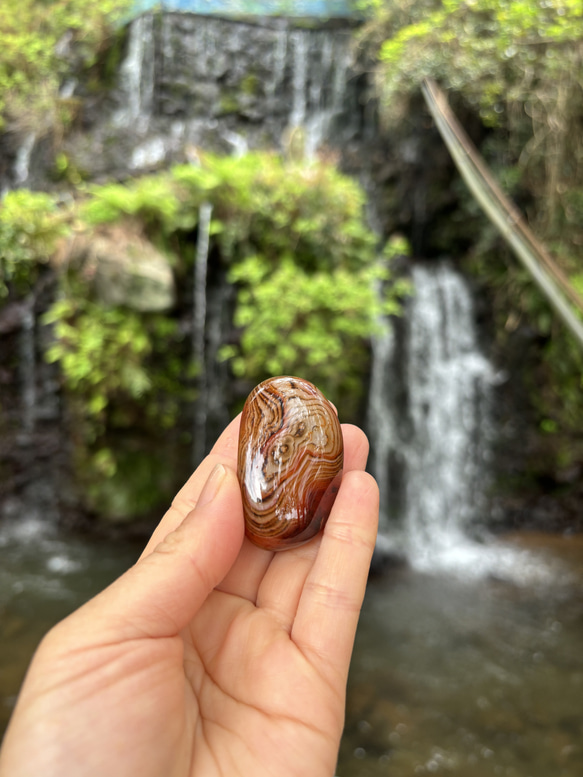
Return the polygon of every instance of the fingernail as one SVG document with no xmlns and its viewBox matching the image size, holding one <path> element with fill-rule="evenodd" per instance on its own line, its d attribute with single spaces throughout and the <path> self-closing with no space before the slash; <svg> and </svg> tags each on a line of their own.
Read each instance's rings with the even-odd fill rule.
<svg viewBox="0 0 583 777">
<path fill-rule="evenodd" d="M 201 507 L 210 503 L 217 495 L 219 491 L 226 474 L 226 468 L 221 464 L 216 464 L 206 482 L 200 495 L 197 506 Z"/>
</svg>

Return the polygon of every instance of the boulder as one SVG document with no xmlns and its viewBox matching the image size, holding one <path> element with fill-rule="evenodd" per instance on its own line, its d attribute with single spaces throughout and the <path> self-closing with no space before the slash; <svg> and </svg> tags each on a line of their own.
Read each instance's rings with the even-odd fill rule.
<svg viewBox="0 0 583 777">
<path fill-rule="evenodd" d="M 171 263 L 133 224 L 111 226 L 94 234 L 81 233 L 62 244 L 55 258 L 55 262 L 59 267 L 77 268 L 85 281 L 89 283 L 97 299 L 105 305 L 126 307 L 141 312 L 161 312 L 171 309 L 175 302 L 175 286 Z"/>
</svg>

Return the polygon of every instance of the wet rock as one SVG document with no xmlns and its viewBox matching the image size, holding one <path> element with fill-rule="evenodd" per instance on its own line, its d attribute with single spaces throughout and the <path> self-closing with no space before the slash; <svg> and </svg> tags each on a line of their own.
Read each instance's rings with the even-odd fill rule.
<svg viewBox="0 0 583 777">
<path fill-rule="evenodd" d="M 55 261 L 58 265 L 78 267 L 83 279 L 90 283 L 99 301 L 107 305 L 120 305 L 142 312 L 158 312 L 171 309 L 175 301 L 174 279 L 169 260 L 162 254 L 131 224 L 109 228 L 96 235 L 79 235 L 62 244 Z"/>
<path fill-rule="evenodd" d="M 297 27 L 291 21 L 258 19 L 255 23 L 177 13 L 143 14 L 129 25 L 125 53 L 116 88 L 102 97 L 101 102 L 80 84 L 79 95 L 83 100 L 82 131 L 73 131 L 64 141 L 64 152 L 89 180 L 113 177 L 123 178 L 128 171 L 148 169 L 148 165 L 136 166 L 134 150 L 155 139 L 164 139 L 164 153 L 159 155 L 159 165 L 184 161 L 186 147 L 192 145 L 224 153 L 233 151 L 224 135 L 237 132 L 249 148 L 281 147 L 286 129 L 300 124 L 306 127 L 310 152 L 327 143 L 344 147 L 363 130 L 365 104 L 362 79 L 356 78 L 352 52 L 352 23 L 341 19 L 329 26 Z"/>
</svg>

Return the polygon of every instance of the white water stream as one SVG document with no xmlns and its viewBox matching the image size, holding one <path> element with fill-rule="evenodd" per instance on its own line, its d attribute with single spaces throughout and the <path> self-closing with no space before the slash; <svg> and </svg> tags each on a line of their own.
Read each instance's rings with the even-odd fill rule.
<svg viewBox="0 0 583 777">
<path fill-rule="evenodd" d="M 206 430 L 208 397 L 209 389 L 206 362 L 206 329 L 207 307 L 207 282 L 210 227 L 212 212 L 212 205 L 207 202 L 201 204 L 199 211 L 198 234 L 194 267 L 193 292 L 193 320 L 192 335 L 193 357 L 199 371 L 197 378 L 197 388 L 198 394 L 195 405 L 193 436 L 193 462 L 196 467 L 203 458 L 206 452 Z"/>
<path fill-rule="evenodd" d="M 224 119 L 220 106 L 213 97 L 217 80 L 231 84 L 245 84 L 244 56 L 249 45 L 249 30 L 247 25 L 217 19 L 200 17 L 192 29 L 180 29 L 174 15 L 163 15 L 158 33 L 153 14 L 145 13 L 130 24 L 127 52 L 120 69 L 119 107 L 114 116 L 114 124 L 120 128 L 132 129 L 139 135 L 131 153 L 130 168 L 137 169 L 162 163 L 168 154 L 195 142 L 203 126 L 229 142 L 237 153 L 248 147 L 248 139 L 235 133 Z M 258 69 L 260 81 L 253 86 L 258 100 L 265 98 L 270 119 L 279 124 L 284 146 L 288 135 L 301 127 L 303 151 L 308 159 L 313 158 L 319 148 L 329 141 L 336 119 L 344 112 L 343 133 L 352 132 L 350 117 L 355 111 L 346 112 L 346 98 L 352 60 L 351 35 L 345 30 L 305 29 L 287 26 L 262 32 L 267 45 L 261 49 Z M 154 99 L 157 94 L 164 94 L 175 79 L 184 91 L 185 113 L 175 119 L 171 131 L 160 132 L 156 124 L 161 108 Z M 183 83 L 186 70 L 193 84 Z M 198 106 L 191 117 L 188 104 Z M 241 51 L 241 57 L 232 56 Z"/>
<path fill-rule="evenodd" d="M 29 132 L 25 137 L 20 147 L 17 152 L 13 171 L 14 183 L 14 187 L 17 188 L 24 186 L 28 180 L 30 172 L 30 165 L 32 154 L 36 141 L 36 132 Z"/>
<path fill-rule="evenodd" d="M 21 384 L 22 414 L 22 442 L 28 443 L 31 439 L 35 427 L 37 394 L 36 387 L 37 372 L 36 361 L 36 344 L 35 321 L 32 296 L 23 307 L 23 318 L 20 332 L 19 353 L 20 358 L 19 367 Z"/>
<path fill-rule="evenodd" d="M 472 298 L 462 277 L 444 264 L 433 270 L 417 266 L 413 271 L 415 292 L 410 305 L 407 339 L 407 359 L 405 367 L 411 435 L 407 448 L 407 477 L 405 489 L 407 545 L 408 552 L 418 566 L 430 564 L 437 557 L 456 553 L 479 515 L 487 479 L 488 437 L 490 418 L 490 382 L 493 377 L 492 367 L 479 351 L 473 318 Z"/>
<path fill-rule="evenodd" d="M 495 370 L 480 351 L 474 319 L 473 299 L 466 281 L 447 263 L 413 267 L 412 278 L 415 290 L 400 328 L 396 330 L 389 321 L 382 321 L 383 329 L 374 341 L 368 426 L 372 449 L 371 467 L 381 489 L 381 522 L 378 545 L 380 552 L 404 555 L 415 569 L 428 572 L 445 571 L 468 577 L 491 575 L 531 582 L 550 580 L 554 570 L 542 567 L 527 554 L 508 549 L 484 535 L 492 432 L 491 408 Z"/>
<path fill-rule="evenodd" d="M 121 127 L 133 127 L 138 131 L 146 130 L 153 108 L 154 84 L 154 20 L 152 14 L 146 14 L 139 17 L 130 25 L 128 47 L 127 54 L 120 68 L 120 76 L 121 86 L 124 97 L 123 105 L 114 117 L 114 122 Z"/>
</svg>

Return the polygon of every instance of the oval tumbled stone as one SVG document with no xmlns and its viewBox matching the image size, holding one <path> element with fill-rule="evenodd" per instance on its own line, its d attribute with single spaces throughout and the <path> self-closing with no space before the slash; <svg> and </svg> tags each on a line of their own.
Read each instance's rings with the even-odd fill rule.
<svg viewBox="0 0 583 777">
<path fill-rule="evenodd" d="M 256 386 L 247 399 L 242 412 L 238 454 L 238 475 L 241 487 L 247 537 L 258 546 L 272 550 L 289 549 L 309 540 L 324 526 L 339 488 L 343 464 L 343 442 L 340 424 L 332 405 L 313 384 L 300 378 L 284 376 L 269 379 Z"/>
</svg>

